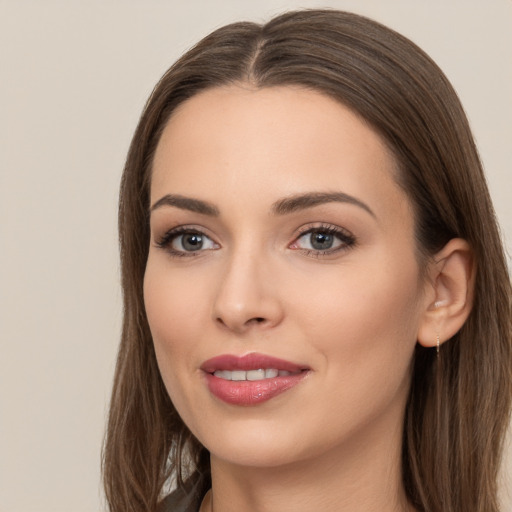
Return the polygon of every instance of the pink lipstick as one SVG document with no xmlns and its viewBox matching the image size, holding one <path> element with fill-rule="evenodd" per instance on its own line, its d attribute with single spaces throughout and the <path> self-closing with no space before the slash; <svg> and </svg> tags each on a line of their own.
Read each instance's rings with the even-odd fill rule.
<svg viewBox="0 0 512 512">
<path fill-rule="evenodd" d="M 244 406 L 256 405 L 269 400 L 298 384 L 308 373 L 310 368 L 280 359 L 256 353 L 252 353 L 244 356 L 222 355 L 205 361 L 200 368 L 205 372 L 207 384 L 211 393 L 221 400 L 230 404 Z"/>
</svg>

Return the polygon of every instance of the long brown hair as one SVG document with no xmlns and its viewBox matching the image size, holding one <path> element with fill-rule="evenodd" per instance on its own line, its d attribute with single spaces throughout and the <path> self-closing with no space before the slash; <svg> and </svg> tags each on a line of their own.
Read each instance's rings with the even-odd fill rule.
<svg viewBox="0 0 512 512">
<path fill-rule="evenodd" d="M 434 62 L 408 39 L 365 17 L 332 10 L 308 10 L 282 14 L 264 25 L 238 22 L 213 32 L 176 62 L 158 83 L 146 105 L 130 147 L 121 184 L 119 221 L 124 301 L 124 320 L 110 409 L 103 464 L 106 495 L 112 512 L 153 512 L 162 496 L 164 484 L 171 477 L 181 486 L 186 478 L 201 479 L 209 486 L 209 460 L 207 451 L 191 434 L 174 409 L 160 377 L 144 307 L 142 286 L 149 245 L 148 207 L 152 159 L 163 128 L 177 105 L 205 89 L 225 84 L 245 82 L 257 87 L 298 85 L 324 93 L 353 109 L 381 135 L 393 152 L 400 168 L 399 182 L 414 206 L 418 257 L 424 263 L 453 237 L 465 238 L 471 246 L 477 267 L 473 310 L 463 328 L 442 347 L 438 360 L 432 351 L 417 346 L 403 437 L 403 481 L 410 502 L 421 512 L 497 512 L 497 483 L 504 434 L 509 420 L 512 390 L 511 289 L 497 224 L 479 158 L 464 112 L 452 86 Z"/>
</svg>

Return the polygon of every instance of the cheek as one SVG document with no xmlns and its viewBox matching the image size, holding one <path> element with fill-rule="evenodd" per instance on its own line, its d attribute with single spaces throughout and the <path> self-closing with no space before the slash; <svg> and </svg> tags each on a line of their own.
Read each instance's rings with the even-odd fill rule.
<svg viewBox="0 0 512 512">
<path fill-rule="evenodd" d="M 209 287 L 203 278 L 196 272 L 173 272 L 164 258 L 159 255 L 153 257 L 150 253 L 144 279 L 144 301 L 150 327 L 153 335 L 156 339 L 175 338 L 180 338 L 183 330 L 188 331 L 194 328 L 200 329 L 201 323 L 197 321 L 204 313 L 207 302 L 206 295 Z"/>
<path fill-rule="evenodd" d="M 307 332 L 310 340 L 323 355 L 327 365 L 348 376 L 364 370 L 364 375 L 377 375 L 407 372 L 415 345 L 420 313 L 420 290 L 417 265 L 412 257 L 406 261 L 386 263 L 382 258 L 376 259 L 378 263 L 344 268 L 336 279 L 326 279 L 324 283 L 318 283 L 306 309 L 297 302 L 297 308 L 302 308 L 303 330 Z"/>
<path fill-rule="evenodd" d="M 157 257 L 152 258 L 150 253 L 144 280 L 144 299 L 146 312 L 152 337 L 158 366 L 169 397 L 185 423 L 195 431 L 196 418 L 189 405 L 197 402 L 190 380 L 196 375 L 199 362 L 196 353 L 197 345 L 194 341 L 200 339 L 201 332 L 204 328 L 204 316 L 207 310 L 206 287 L 204 280 L 195 278 L 193 274 L 185 276 L 181 273 L 169 271 L 168 264 Z"/>
<path fill-rule="evenodd" d="M 411 363 L 416 343 L 416 335 L 420 308 L 418 306 L 419 288 L 412 284 L 418 281 L 415 262 L 409 265 L 391 268 L 352 268 L 350 272 L 341 272 L 335 286 L 326 282 L 317 288 L 307 310 L 303 310 L 299 316 L 303 318 L 301 328 L 321 358 L 319 377 L 323 384 L 322 388 L 332 390 L 329 394 L 318 396 L 317 401 L 320 405 L 328 399 L 331 405 L 328 411 L 320 406 L 315 414 L 319 417 L 326 416 L 323 423 L 340 426 L 324 432 L 326 439 L 330 435 L 335 439 L 339 430 L 344 432 L 379 423 L 376 419 L 391 416 L 397 417 L 402 413 L 409 388 Z"/>
<path fill-rule="evenodd" d="M 206 288 L 204 281 L 195 279 L 193 274 L 181 277 L 180 273 L 170 272 L 166 262 L 149 256 L 144 281 L 144 299 L 146 312 L 152 336 L 158 363 L 164 382 L 168 386 L 181 371 L 192 369 L 197 362 L 192 359 L 194 344 L 181 342 L 184 340 L 197 339 L 205 322 L 200 320 L 204 316 L 207 305 L 205 296 Z"/>
</svg>

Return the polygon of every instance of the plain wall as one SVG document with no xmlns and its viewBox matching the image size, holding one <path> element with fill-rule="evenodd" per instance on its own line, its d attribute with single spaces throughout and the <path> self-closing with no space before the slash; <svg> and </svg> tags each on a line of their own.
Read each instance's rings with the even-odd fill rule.
<svg viewBox="0 0 512 512">
<path fill-rule="evenodd" d="M 143 104 L 158 78 L 181 53 L 217 26 L 241 19 L 263 21 L 287 8 L 329 6 L 365 14 L 388 25 L 414 40 L 438 62 L 455 86 L 468 113 L 487 173 L 491 190 L 510 254 L 512 235 L 512 145 L 510 140 L 512 116 L 512 0 L 429 0 L 370 0 L 310 1 L 260 0 L 176 1 L 166 0 L 54 1 L 0 0 L 0 344 L 0 512 L 89 512 L 103 510 L 100 486 L 100 451 L 119 335 L 121 310 L 116 229 L 117 191 L 125 154 Z M 512 501 L 504 491 L 504 511 L 512 511 Z M 511 453 L 506 462 L 512 467 Z"/>
</svg>

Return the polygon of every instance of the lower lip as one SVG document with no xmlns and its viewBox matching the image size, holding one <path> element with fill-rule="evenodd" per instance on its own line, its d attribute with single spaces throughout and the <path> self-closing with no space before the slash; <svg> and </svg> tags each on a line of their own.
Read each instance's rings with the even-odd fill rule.
<svg viewBox="0 0 512 512">
<path fill-rule="evenodd" d="M 206 376 L 208 387 L 212 394 L 224 402 L 235 405 L 244 406 L 256 405 L 267 401 L 297 385 L 305 376 L 308 372 L 304 371 L 297 374 L 254 381 L 232 381 L 219 378 L 207 372 Z"/>
</svg>

